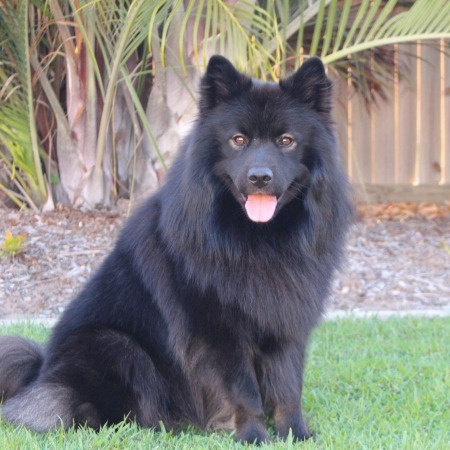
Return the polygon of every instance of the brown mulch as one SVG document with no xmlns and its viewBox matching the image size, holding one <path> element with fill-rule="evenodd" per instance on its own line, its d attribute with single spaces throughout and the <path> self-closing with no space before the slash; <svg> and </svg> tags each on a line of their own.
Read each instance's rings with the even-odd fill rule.
<svg viewBox="0 0 450 450">
<path fill-rule="evenodd" d="M 374 219 L 384 221 L 397 221 L 402 222 L 409 219 L 426 219 L 431 220 L 446 217 L 450 215 L 450 202 L 445 202 L 444 204 L 428 203 L 411 203 L 406 202 L 402 203 L 391 203 L 367 205 L 359 205 L 357 208 L 359 219 Z"/>
<path fill-rule="evenodd" d="M 329 301 L 329 309 L 333 311 L 408 310 L 440 309 L 450 311 L 450 205 L 402 203 L 364 206 L 358 207 L 358 218 L 349 235 L 347 250 L 347 262 L 342 271 L 337 274 Z M 51 318 L 59 315 L 67 303 L 78 291 L 114 244 L 117 233 L 125 219 L 125 212 L 98 212 L 84 213 L 64 208 L 44 214 L 0 208 L 0 250 L 7 236 L 23 236 L 23 251 L 15 256 L 4 254 L 0 258 L 0 318 L 27 317 Z"/>
<path fill-rule="evenodd" d="M 399 203 L 363 206 L 358 207 L 359 219 L 350 233 L 347 248 L 347 263 L 343 270 L 336 276 L 330 301 L 330 310 L 350 310 L 354 311 L 387 310 L 401 311 L 408 310 L 442 310 L 450 312 L 450 205 Z"/>
</svg>

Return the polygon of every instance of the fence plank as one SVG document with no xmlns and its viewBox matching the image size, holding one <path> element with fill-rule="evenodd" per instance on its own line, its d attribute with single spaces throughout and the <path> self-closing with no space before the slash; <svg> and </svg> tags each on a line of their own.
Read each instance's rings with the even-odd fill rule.
<svg viewBox="0 0 450 450">
<path fill-rule="evenodd" d="M 350 99 L 353 120 L 351 126 L 352 164 L 352 172 L 351 176 L 352 180 L 358 183 L 372 183 L 372 157 L 371 134 L 371 111 L 366 106 L 361 96 L 353 93 Z"/>
<path fill-rule="evenodd" d="M 347 80 L 342 77 L 337 76 L 333 78 L 334 88 L 334 96 L 335 100 L 334 105 L 335 105 L 334 112 L 335 126 L 338 138 L 343 166 L 348 172 L 350 159 L 349 156 L 348 133 L 348 101 Z"/>
<path fill-rule="evenodd" d="M 444 80 L 443 85 L 443 92 L 440 93 L 443 97 L 443 106 L 442 111 L 444 116 L 441 121 L 443 127 L 442 131 L 444 140 L 443 145 L 443 153 L 444 159 L 441 163 L 442 169 L 442 177 L 441 182 L 450 185 L 450 57 L 447 53 L 440 57 L 444 66 L 443 71 Z M 448 50 L 448 44 L 447 46 L 447 52 Z"/>
<path fill-rule="evenodd" d="M 421 90 L 420 126 L 419 141 L 419 178 L 420 184 L 437 184 L 440 180 L 441 175 L 440 170 L 440 150 L 441 146 L 440 121 L 440 56 L 436 49 L 422 44 L 422 60 L 419 65 L 421 68 L 421 86 L 417 87 Z"/>
<path fill-rule="evenodd" d="M 398 59 L 399 63 L 400 77 L 398 92 L 398 145 L 398 150 L 396 172 L 396 176 L 392 183 L 404 184 L 413 183 L 414 179 L 416 143 L 416 138 L 417 116 L 416 118 L 417 94 L 416 53 L 416 44 L 404 44 L 399 47 L 399 54 Z"/>
<path fill-rule="evenodd" d="M 381 99 L 371 107 L 372 115 L 372 128 L 371 126 L 373 147 L 372 149 L 374 166 L 372 170 L 372 182 L 376 184 L 390 184 L 395 178 L 395 130 L 396 122 L 395 111 L 394 82 L 385 84 L 384 88 L 386 96 L 385 100 Z"/>
</svg>

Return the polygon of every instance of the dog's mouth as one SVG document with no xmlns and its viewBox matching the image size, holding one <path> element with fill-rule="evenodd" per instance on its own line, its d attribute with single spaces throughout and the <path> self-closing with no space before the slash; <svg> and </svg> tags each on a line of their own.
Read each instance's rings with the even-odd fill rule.
<svg viewBox="0 0 450 450">
<path fill-rule="evenodd" d="M 286 189 L 278 189 L 282 192 L 273 192 L 263 189 L 259 189 L 247 192 L 245 186 L 241 191 L 233 181 L 231 177 L 226 177 L 228 186 L 235 199 L 240 203 L 246 214 L 249 220 L 258 223 L 265 223 L 271 221 L 284 206 L 297 196 L 301 184 L 296 180 Z"/>
<path fill-rule="evenodd" d="M 260 193 L 257 194 L 250 194 L 246 196 L 244 206 L 249 219 L 255 222 L 267 222 L 271 220 L 275 214 L 275 211 L 278 203 L 276 195 L 271 195 Z"/>
<path fill-rule="evenodd" d="M 293 199 L 299 195 L 300 190 L 307 187 L 307 184 L 299 183 L 298 181 L 294 181 L 289 188 L 285 190 L 279 195 L 262 191 L 250 193 L 245 193 L 237 191 L 237 196 L 249 219 L 254 222 L 262 223 L 271 221 L 279 211 L 282 208 Z"/>
</svg>

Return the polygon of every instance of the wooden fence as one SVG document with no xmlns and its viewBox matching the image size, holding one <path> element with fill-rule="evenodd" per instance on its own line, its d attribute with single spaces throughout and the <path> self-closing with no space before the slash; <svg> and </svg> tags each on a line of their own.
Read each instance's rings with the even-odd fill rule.
<svg viewBox="0 0 450 450">
<path fill-rule="evenodd" d="M 395 67 L 393 67 L 393 83 L 386 88 L 388 100 L 366 107 L 361 97 L 355 94 L 349 82 L 342 80 L 336 81 L 337 99 L 336 116 L 338 133 L 343 155 L 344 163 L 350 178 L 365 201 L 450 201 L 450 57 L 444 53 L 445 47 L 449 51 L 448 42 L 442 40 L 436 48 L 422 43 L 400 45 L 395 48 Z M 405 79 L 399 80 L 398 70 L 399 66 L 406 70 Z"/>
</svg>

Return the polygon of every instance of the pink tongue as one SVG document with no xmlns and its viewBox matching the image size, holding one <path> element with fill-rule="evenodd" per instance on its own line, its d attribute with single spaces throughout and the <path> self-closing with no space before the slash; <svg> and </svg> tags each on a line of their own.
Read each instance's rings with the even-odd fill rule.
<svg viewBox="0 0 450 450">
<path fill-rule="evenodd" d="M 277 200 L 276 196 L 268 195 L 259 194 L 255 195 L 249 195 L 247 200 L 245 204 L 245 208 L 249 218 L 255 222 L 266 222 L 270 220 L 273 216 L 277 205 Z"/>
</svg>

